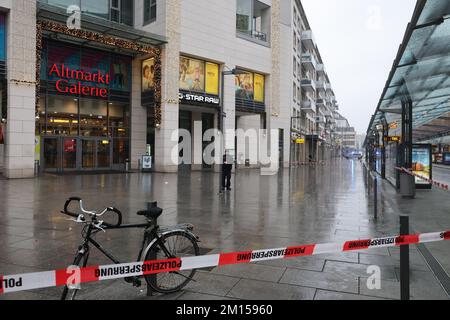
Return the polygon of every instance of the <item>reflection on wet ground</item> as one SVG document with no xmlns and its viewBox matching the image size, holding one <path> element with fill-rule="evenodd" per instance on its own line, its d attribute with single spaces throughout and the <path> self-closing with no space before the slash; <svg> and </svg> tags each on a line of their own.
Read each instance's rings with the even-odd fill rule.
<svg viewBox="0 0 450 320">
<path fill-rule="evenodd" d="M 67 220 L 59 211 L 69 196 L 81 196 L 88 208 L 99 209 L 114 205 L 124 213 L 124 223 L 142 222 L 135 212 L 146 207 L 146 202 L 155 200 L 165 210 L 159 222 L 162 226 L 188 222 L 195 225 L 195 231 L 201 238 L 200 245 L 205 252 L 228 252 L 237 250 L 275 248 L 280 246 L 342 241 L 375 236 L 393 235 L 399 233 L 398 216 L 400 212 L 411 214 L 413 227 L 419 232 L 437 231 L 450 228 L 450 216 L 443 211 L 449 208 L 448 195 L 434 191 L 418 194 L 418 200 L 402 200 L 386 182 L 379 186 L 383 193 L 381 198 L 379 220 L 373 221 L 372 203 L 365 186 L 360 163 L 338 159 L 323 166 L 314 167 L 306 166 L 284 171 L 274 176 L 260 176 L 258 170 L 242 170 L 233 178 L 232 191 L 222 195 L 218 194 L 218 173 L 198 172 L 174 174 L 149 174 L 61 176 L 49 175 L 33 180 L 1 180 L 0 207 L 0 275 L 62 268 L 71 263 L 80 239 L 80 227 Z M 196 279 L 184 291 L 173 295 L 146 297 L 145 290 L 133 288 L 121 280 L 84 285 L 80 298 L 96 299 L 399 299 L 399 251 L 395 248 L 276 261 L 218 268 L 197 272 Z M 448 299 L 418 250 L 411 246 L 412 294 L 415 299 Z M 126 230 L 99 234 L 97 239 L 124 261 L 136 259 L 141 238 L 140 231 Z M 61 291 L 60 287 L 5 295 L 1 299 L 56 299 Z M 371 265 L 380 265 L 382 272 L 382 290 L 367 290 L 367 268 Z M 449 272 L 450 265 L 447 255 L 450 243 L 439 243 L 430 246 L 430 250 Z M 91 263 L 100 264 L 109 262 L 97 254 L 92 254 Z"/>
</svg>

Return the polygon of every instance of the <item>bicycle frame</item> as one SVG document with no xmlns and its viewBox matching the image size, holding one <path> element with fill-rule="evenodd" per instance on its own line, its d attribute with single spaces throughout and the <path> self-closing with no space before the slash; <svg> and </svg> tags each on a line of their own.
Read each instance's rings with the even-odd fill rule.
<svg viewBox="0 0 450 320">
<path fill-rule="evenodd" d="M 142 246 L 137 257 L 137 261 L 141 260 L 143 251 L 144 251 L 146 243 L 149 239 L 151 242 L 154 238 L 158 242 L 162 250 L 168 255 L 171 255 L 165 246 L 161 241 L 157 233 L 158 227 L 155 223 L 151 222 L 141 224 L 137 224 L 123 225 L 111 227 L 105 227 L 104 230 L 134 229 L 145 229 L 144 234 L 144 238 L 142 242 Z M 122 263 L 96 241 L 92 237 L 91 235 L 101 231 L 97 229 L 90 223 L 84 237 L 84 243 L 78 247 L 80 252 L 83 248 L 86 252 L 82 254 L 89 258 L 89 244 L 91 244 L 98 250 L 115 264 L 118 264 Z M 87 262 L 87 257 L 85 260 L 85 265 Z"/>
</svg>

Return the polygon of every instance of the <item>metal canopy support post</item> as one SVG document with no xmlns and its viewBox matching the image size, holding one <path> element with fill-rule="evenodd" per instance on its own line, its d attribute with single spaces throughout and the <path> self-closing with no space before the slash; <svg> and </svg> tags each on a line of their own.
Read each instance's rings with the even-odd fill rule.
<svg viewBox="0 0 450 320">
<path fill-rule="evenodd" d="M 402 100 L 402 137 L 403 141 L 402 145 L 403 155 L 403 167 L 410 169 L 412 168 L 412 146 L 413 134 L 412 136 L 413 130 L 413 118 L 412 101 L 409 95 Z"/>
<path fill-rule="evenodd" d="M 413 107 L 411 97 L 407 93 L 402 100 L 402 145 L 400 155 L 400 166 L 407 169 L 412 170 L 413 164 L 412 154 L 413 144 Z M 400 191 L 402 196 L 409 198 L 414 198 L 416 190 L 415 182 L 415 178 L 401 171 L 400 176 Z"/>
<path fill-rule="evenodd" d="M 381 156 L 382 154 L 381 161 L 381 175 L 382 179 L 386 179 L 386 152 L 387 140 L 389 133 L 389 127 L 387 122 L 385 118 L 384 119 L 383 123 L 382 140 L 382 145 Z"/>
<path fill-rule="evenodd" d="M 369 150 L 369 167 L 370 171 L 374 171 L 375 169 L 375 136 L 371 136 L 373 137 L 370 137 Z"/>
</svg>

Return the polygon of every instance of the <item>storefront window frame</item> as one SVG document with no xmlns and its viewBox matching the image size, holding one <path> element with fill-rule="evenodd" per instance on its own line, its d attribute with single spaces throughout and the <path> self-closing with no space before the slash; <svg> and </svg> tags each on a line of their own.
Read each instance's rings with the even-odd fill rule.
<svg viewBox="0 0 450 320">
<path fill-rule="evenodd" d="M 57 96 L 70 98 L 76 100 L 78 113 L 77 114 L 78 123 L 77 134 L 73 135 L 69 134 L 68 137 L 102 137 L 112 139 L 120 138 L 123 139 L 130 139 L 131 133 L 131 83 L 129 83 L 129 87 L 127 91 L 119 91 L 126 94 L 123 96 L 128 102 L 121 101 L 120 99 L 112 99 L 111 88 L 107 91 L 109 92 L 107 99 L 101 99 L 85 98 L 79 95 L 53 94 L 49 92 L 49 85 L 48 74 L 46 70 L 46 78 L 41 80 L 41 85 L 40 98 L 43 103 L 43 108 L 45 115 L 40 114 L 39 116 L 45 116 L 44 132 L 35 131 L 37 135 L 46 136 L 64 136 L 57 134 L 49 133 L 49 120 L 48 105 L 49 101 L 48 97 L 53 96 Z M 96 100 L 101 101 L 106 104 L 106 129 L 107 135 L 103 136 L 81 136 L 81 121 L 80 104 L 82 100 Z M 112 134 L 110 123 L 109 109 L 111 104 L 116 103 L 127 105 L 128 109 L 129 115 L 125 125 L 123 127 L 126 131 L 126 136 L 116 137 Z M 57 42 L 62 44 L 79 50 L 79 65 L 81 68 L 82 56 L 82 50 L 84 49 L 101 51 L 103 53 L 108 53 L 108 64 L 111 69 L 111 64 L 114 59 L 113 55 L 124 57 L 128 57 L 124 55 L 119 55 L 101 50 L 68 44 L 63 42 Z M 41 59 L 47 61 L 47 63 L 41 66 L 48 69 L 49 64 L 48 61 L 48 43 L 53 40 L 46 40 L 43 52 L 46 56 Z M 133 59 L 129 57 L 131 61 Z M 37 118 L 36 121 L 40 121 Z M 130 67 L 130 72 L 132 72 Z"/>
<path fill-rule="evenodd" d="M 205 94 L 218 97 L 220 93 L 220 69 L 221 65 L 219 63 L 200 58 L 194 57 L 188 55 L 180 54 L 180 63 L 182 58 L 201 62 L 203 64 L 203 68 L 204 86 L 203 90 L 190 90 L 179 87 L 181 91 L 191 92 L 201 94 Z M 217 88 L 216 93 L 211 93 L 207 92 L 206 88 L 207 86 L 207 64 L 217 66 L 218 73 L 217 76 Z"/>
</svg>

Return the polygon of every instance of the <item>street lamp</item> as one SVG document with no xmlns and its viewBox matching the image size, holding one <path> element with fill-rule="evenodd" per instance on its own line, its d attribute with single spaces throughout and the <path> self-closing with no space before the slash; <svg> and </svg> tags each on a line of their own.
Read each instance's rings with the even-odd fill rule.
<svg viewBox="0 0 450 320">
<path fill-rule="evenodd" d="M 225 86 L 224 84 L 225 80 L 225 76 L 232 75 L 238 75 L 246 73 L 244 72 L 246 71 L 239 70 L 235 68 L 230 70 L 225 70 L 221 72 L 221 96 L 220 111 L 219 132 L 221 132 L 222 137 L 222 141 L 225 145 L 224 122 L 224 118 L 226 117 L 226 113 L 224 111 L 224 90 Z M 219 193 L 222 193 L 223 166 L 223 163 L 224 145 L 221 144 L 219 153 L 220 157 L 221 164 L 219 184 Z M 229 68 L 225 66 L 224 66 L 224 68 Z"/>
</svg>

